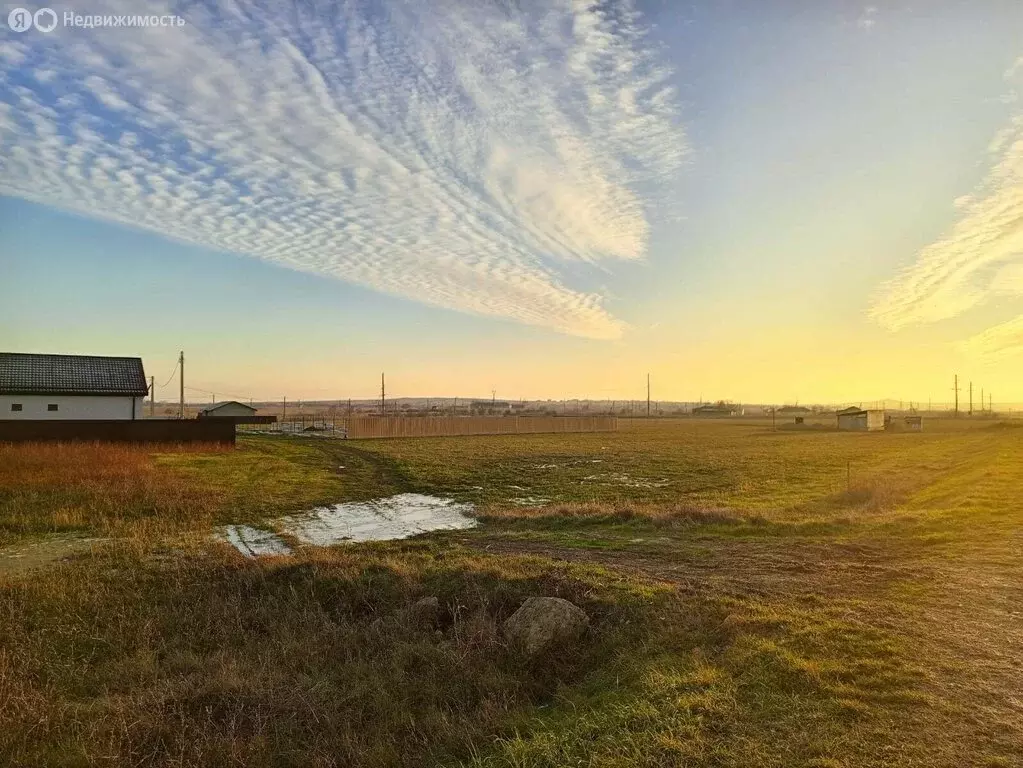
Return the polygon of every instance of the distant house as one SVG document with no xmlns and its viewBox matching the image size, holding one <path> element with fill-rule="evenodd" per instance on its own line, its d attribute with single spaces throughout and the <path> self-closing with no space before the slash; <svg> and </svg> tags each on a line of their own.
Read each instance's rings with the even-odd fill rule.
<svg viewBox="0 0 1023 768">
<path fill-rule="evenodd" d="M 0 353 L 0 420 L 132 420 L 141 418 L 144 400 L 149 392 L 141 359 L 134 357 L 112 357 L 44 354 Z"/>
<path fill-rule="evenodd" d="M 691 412 L 693 416 L 706 417 L 729 417 L 742 415 L 743 411 L 741 407 L 731 404 L 723 402 L 719 402 L 714 404 L 707 404 L 694 407 Z"/>
<path fill-rule="evenodd" d="M 257 408 L 235 401 L 226 401 L 202 408 L 198 414 L 198 419 L 229 420 L 236 424 L 245 424 L 272 423 L 277 421 L 277 416 L 257 416 Z"/>
<path fill-rule="evenodd" d="M 864 431 L 884 431 L 886 424 L 885 410 L 874 410 L 852 409 L 846 408 L 837 415 L 839 430 Z"/>
<path fill-rule="evenodd" d="M 804 416 L 812 414 L 812 409 L 802 406 L 784 406 L 777 409 L 775 414 L 782 416 Z"/>
<path fill-rule="evenodd" d="M 859 407 L 853 406 L 849 406 L 849 407 L 836 411 L 836 416 L 841 416 L 845 414 L 853 414 L 861 412 L 863 409 Z"/>
<path fill-rule="evenodd" d="M 469 408 L 472 413 L 491 415 L 507 412 L 511 407 L 510 401 L 481 400 L 471 401 Z"/>
</svg>

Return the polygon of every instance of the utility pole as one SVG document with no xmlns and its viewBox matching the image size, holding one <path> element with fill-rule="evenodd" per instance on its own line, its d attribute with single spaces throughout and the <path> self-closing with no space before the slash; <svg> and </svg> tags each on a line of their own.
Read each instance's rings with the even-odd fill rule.
<svg viewBox="0 0 1023 768">
<path fill-rule="evenodd" d="M 649 419 L 651 414 L 650 387 L 650 375 L 648 372 L 647 377 L 647 399 L 646 414 Z"/>
<path fill-rule="evenodd" d="M 381 374 L 381 415 L 385 415 L 385 376 L 383 372 Z"/>
<path fill-rule="evenodd" d="M 155 414 L 155 376 L 151 375 L 150 380 L 150 417 L 153 418 Z"/>
<path fill-rule="evenodd" d="M 179 415 L 180 420 L 184 418 L 184 355 L 182 350 L 179 354 L 180 386 L 180 392 Z"/>
<path fill-rule="evenodd" d="M 957 419 L 959 413 L 958 396 L 960 389 L 958 386 L 958 376 L 957 373 L 954 377 L 954 394 L 955 398 L 954 403 L 954 414 Z"/>
</svg>

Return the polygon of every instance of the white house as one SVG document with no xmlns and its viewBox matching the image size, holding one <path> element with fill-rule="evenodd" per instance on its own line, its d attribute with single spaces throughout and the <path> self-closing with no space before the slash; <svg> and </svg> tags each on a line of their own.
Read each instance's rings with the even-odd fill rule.
<svg viewBox="0 0 1023 768">
<path fill-rule="evenodd" d="M 42 354 L 0 353 L 0 420 L 130 420 L 142 418 L 144 401 L 148 390 L 141 358 Z"/>
</svg>

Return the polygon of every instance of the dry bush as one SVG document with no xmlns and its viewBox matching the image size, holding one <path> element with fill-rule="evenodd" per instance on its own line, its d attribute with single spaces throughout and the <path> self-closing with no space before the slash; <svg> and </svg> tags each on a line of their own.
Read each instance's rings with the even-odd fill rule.
<svg viewBox="0 0 1023 768">
<path fill-rule="evenodd" d="M 151 535 L 155 525 L 161 532 L 204 524 L 210 519 L 216 504 L 216 496 L 205 489 L 186 482 L 177 475 L 160 470 L 153 460 L 154 446 L 98 443 L 33 443 L 0 445 L 0 530 L 12 534 L 45 533 L 88 528 L 104 533 Z M 209 453 L 230 450 L 220 446 L 200 444 L 161 445 L 159 452 Z"/>
<path fill-rule="evenodd" d="M 832 496 L 829 500 L 834 507 L 850 507 L 869 512 L 881 512 L 893 509 L 903 502 L 908 495 L 910 490 L 908 484 L 891 477 L 882 476 L 869 478 L 858 481 L 845 490 Z"/>
</svg>

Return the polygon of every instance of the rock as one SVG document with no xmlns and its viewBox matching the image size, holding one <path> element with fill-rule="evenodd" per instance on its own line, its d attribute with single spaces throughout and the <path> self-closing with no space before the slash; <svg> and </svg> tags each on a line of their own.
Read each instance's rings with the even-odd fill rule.
<svg viewBox="0 0 1023 768">
<path fill-rule="evenodd" d="M 589 624 L 589 618 L 583 610 L 569 601 L 560 598 L 546 597 L 529 597 L 504 624 L 504 634 L 508 641 L 526 655 L 532 657 L 547 651 L 554 650 L 573 644 L 582 636 Z"/>
<path fill-rule="evenodd" d="M 410 625 L 418 629 L 433 629 L 437 627 L 440 621 L 440 604 L 438 598 L 434 596 L 428 596 L 420 599 L 407 609 L 406 616 Z"/>
</svg>

